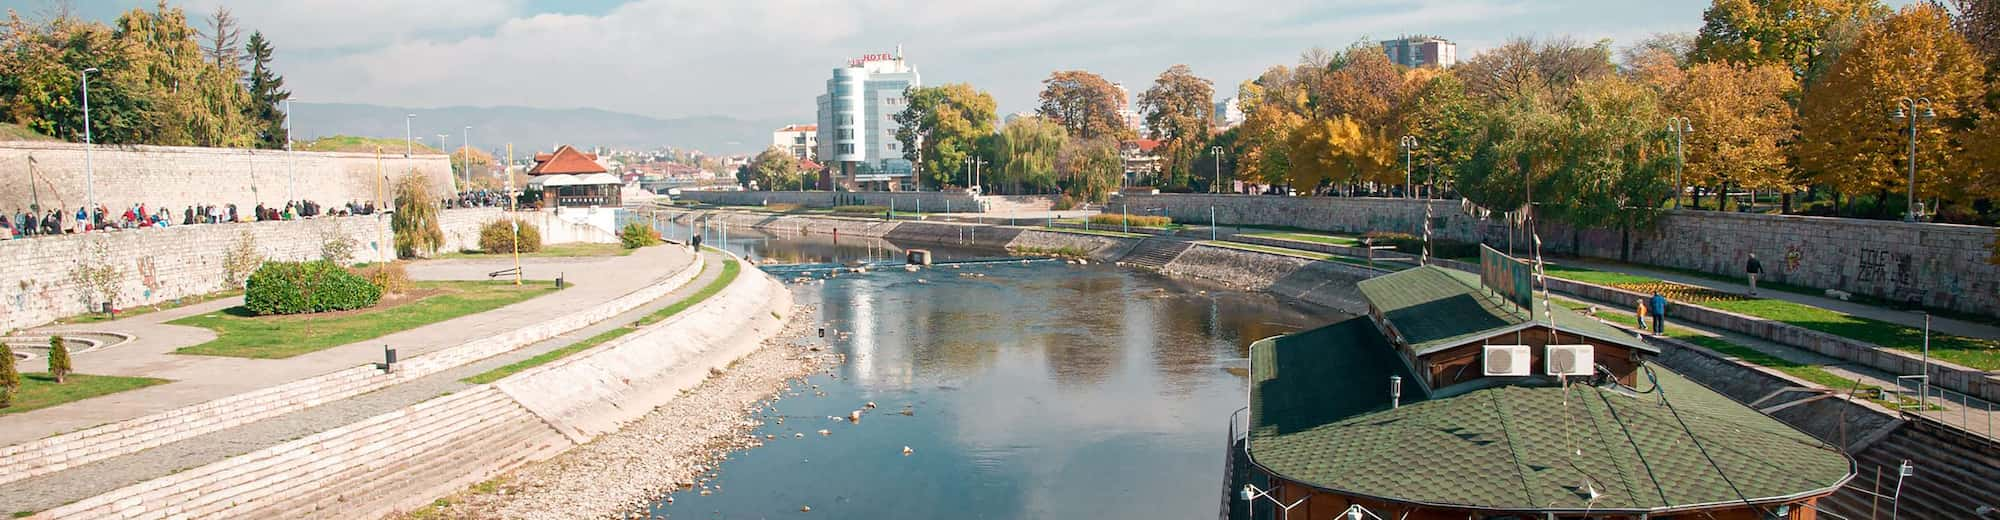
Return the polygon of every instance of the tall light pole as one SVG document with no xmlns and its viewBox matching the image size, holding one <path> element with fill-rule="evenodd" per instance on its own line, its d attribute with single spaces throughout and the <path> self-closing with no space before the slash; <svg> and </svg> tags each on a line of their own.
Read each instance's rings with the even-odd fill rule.
<svg viewBox="0 0 2000 520">
<path fill-rule="evenodd" d="M 973 164 L 973 183 L 975 187 L 980 187 L 981 173 L 980 171 L 983 166 L 990 164 L 988 161 L 983 158 L 975 158 Z M 983 195 L 983 188 L 980 189 L 980 194 Z"/>
<path fill-rule="evenodd" d="M 84 69 L 80 72 L 81 84 L 81 95 L 83 107 L 86 133 L 86 186 L 87 196 L 86 201 L 87 207 L 86 216 L 94 215 L 97 210 L 94 195 L 94 182 L 92 160 L 92 151 L 94 147 L 88 97 L 88 78 L 90 74 L 99 72 L 99 68 L 91 67 Z"/>
<path fill-rule="evenodd" d="M 285 108 L 285 114 L 284 125 L 286 144 L 287 181 L 286 202 L 292 201 L 294 194 L 295 164 L 296 160 L 294 143 L 292 135 L 292 99 L 288 97 L 284 100 Z"/>
<path fill-rule="evenodd" d="M 413 156 L 413 145 L 414 141 L 412 129 L 412 121 L 415 116 L 414 114 L 406 114 L 406 149 L 405 158 L 409 158 Z"/>
<path fill-rule="evenodd" d="M 1208 148 L 1212 158 L 1214 179 L 1212 182 L 1212 192 L 1216 193 L 1220 193 L 1220 183 L 1219 168 L 1221 159 L 1222 147 L 1218 145 L 1213 145 Z"/>
<path fill-rule="evenodd" d="M 462 137 L 462 145 L 467 151 L 462 160 L 465 179 L 465 185 L 466 189 L 470 189 L 470 182 L 472 173 L 470 169 L 470 161 L 472 149 L 470 148 L 469 135 L 471 126 L 464 126 Z"/>
<path fill-rule="evenodd" d="M 1668 131 L 1673 133 L 1675 138 L 1674 144 L 1676 156 L 1675 171 L 1675 192 L 1673 196 L 1673 209 L 1681 209 L 1680 199 L 1685 193 L 1685 189 L 1682 183 L 1682 172 L 1684 165 L 1683 143 L 1685 134 L 1692 132 L 1691 122 L 1688 117 L 1680 116 L 1668 117 Z"/>
<path fill-rule="evenodd" d="M 1405 198 L 1414 198 L 1414 192 L 1412 166 L 1411 164 L 1413 151 L 1418 147 L 1418 138 L 1410 135 L 1404 135 L 1399 140 L 1399 146 L 1405 153 L 1406 178 L 1405 189 Z"/>
<path fill-rule="evenodd" d="M 1927 121 L 1934 120 L 1936 116 L 1932 101 L 1926 97 L 1904 97 L 1896 100 L 1897 109 L 1889 116 L 1893 120 L 1905 120 L 1907 124 L 1909 140 L 1907 196 L 1905 222 L 1912 222 L 1916 221 L 1917 209 L 1915 197 L 1916 187 L 1916 125 L 1919 118 Z"/>
</svg>

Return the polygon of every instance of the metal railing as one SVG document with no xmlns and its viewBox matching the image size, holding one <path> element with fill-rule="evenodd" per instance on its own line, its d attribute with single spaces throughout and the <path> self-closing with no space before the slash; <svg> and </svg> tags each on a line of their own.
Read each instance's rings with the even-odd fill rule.
<svg viewBox="0 0 2000 520">
<path fill-rule="evenodd" d="M 1239 475 L 1236 470 L 1239 463 L 1239 458 L 1245 456 L 1242 450 L 1247 450 L 1248 418 L 1248 407 L 1240 408 L 1231 415 L 1226 446 L 1225 468 L 1219 513 L 1219 520 L 1231 520 L 1237 518 L 1247 518 L 1249 511 L 1246 505 L 1242 511 L 1237 511 L 1237 491 L 1246 481 L 1246 475 Z"/>
<path fill-rule="evenodd" d="M 1974 398 L 1964 393 L 1951 391 L 1928 384 L 1928 375 L 1897 376 L 1894 394 L 1891 399 L 1898 411 L 1905 415 L 1926 419 L 1965 433 L 1991 440 L 2000 441 L 2000 435 L 1996 435 L 1994 415 L 2000 412 L 2000 407 L 1992 403 Z"/>
</svg>

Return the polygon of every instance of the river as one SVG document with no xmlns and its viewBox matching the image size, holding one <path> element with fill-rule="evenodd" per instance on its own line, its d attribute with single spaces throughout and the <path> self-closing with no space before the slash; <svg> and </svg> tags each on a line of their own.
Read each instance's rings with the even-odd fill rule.
<svg viewBox="0 0 2000 520">
<path fill-rule="evenodd" d="M 765 424 L 755 433 L 766 445 L 731 455 L 714 472 L 708 495 L 686 489 L 656 503 L 652 513 L 672 518 L 1194 518 L 1214 516 L 1222 498 L 1224 447 L 1230 413 L 1245 405 L 1244 357 L 1251 341 L 1343 319 L 1335 310 L 1261 294 L 1225 290 L 1108 265 L 1039 261 L 936 267 L 916 272 L 882 269 L 792 286 L 799 302 L 819 305 L 831 347 L 849 355 L 846 364 L 795 387 L 763 413 Z M 733 230 L 729 246 L 766 264 L 901 259 L 902 248 L 881 240 L 781 237 Z M 1004 251 L 917 246 L 931 249 L 941 260 L 1003 256 Z M 852 423 L 848 415 L 871 401 L 879 406 Z"/>
</svg>

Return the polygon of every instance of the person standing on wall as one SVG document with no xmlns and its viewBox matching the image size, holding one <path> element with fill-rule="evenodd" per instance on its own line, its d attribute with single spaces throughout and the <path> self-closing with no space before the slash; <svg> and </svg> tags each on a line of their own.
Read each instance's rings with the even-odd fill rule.
<svg viewBox="0 0 2000 520">
<path fill-rule="evenodd" d="M 1656 290 L 1651 297 L 1650 301 L 1651 307 L 1649 311 L 1653 318 L 1653 332 L 1657 335 L 1664 334 L 1664 330 L 1666 315 L 1667 300 L 1661 293 Z"/>
<path fill-rule="evenodd" d="M 1761 264 L 1755 254 L 1751 253 L 1749 255 L 1745 270 L 1747 277 L 1749 288 L 1749 295 L 1754 296 L 1758 295 L 1758 289 L 1757 285 L 1759 276 L 1761 273 Z"/>
</svg>

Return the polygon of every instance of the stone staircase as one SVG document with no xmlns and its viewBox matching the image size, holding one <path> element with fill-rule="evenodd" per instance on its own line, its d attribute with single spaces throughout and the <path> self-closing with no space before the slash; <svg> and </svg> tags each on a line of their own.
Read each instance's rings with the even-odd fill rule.
<svg viewBox="0 0 2000 520">
<path fill-rule="evenodd" d="M 1049 211 L 1054 204 L 1054 196 L 1015 195 L 1017 196 L 984 196 L 980 197 L 984 212 L 1005 214 Z"/>
<path fill-rule="evenodd" d="M 1821 509 L 1848 520 L 1889 519 L 1894 504 L 1899 518 L 1975 519 L 2000 517 L 2000 512 L 1980 517 L 1980 507 L 2000 508 L 2000 444 L 1962 433 L 1925 419 L 1913 418 L 1886 437 L 1853 455 L 1857 463 L 1857 475 L 1850 484 L 1819 503 Z M 1902 482 L 1900 504 L 1872 497 L 1867 491 L 1875 489 L 1878 469 L 1881 481 L 1879 494 L 1894 496 L 1898 467 L 1906 460 L 1911 461 L 1915 471 Z"/>
<path fill-rule="evenodd" d="M 1122 264 L 1153 269 L 1157 270 L 1163 268 L 1177 258 L 1191 246 L 1192 242 L 1160 238 L 1147 238 L 1142 240 L 1121 258 L 1117 261 Z"/>
</svg>

